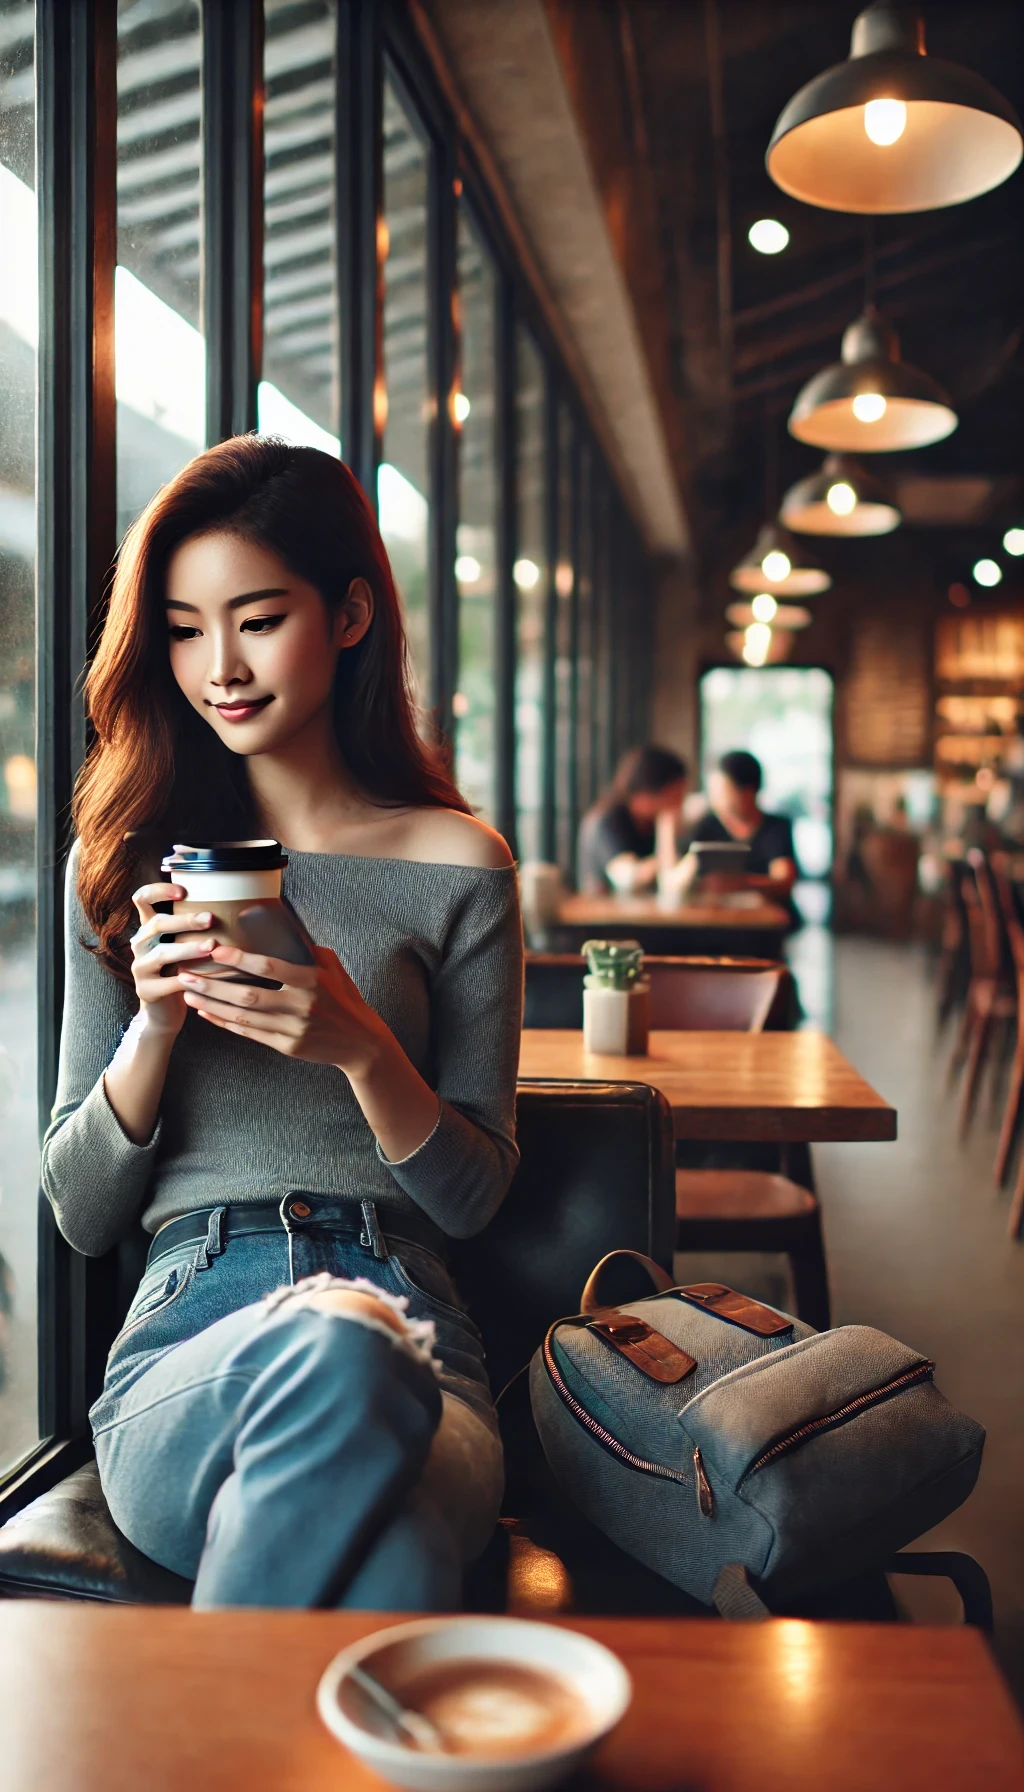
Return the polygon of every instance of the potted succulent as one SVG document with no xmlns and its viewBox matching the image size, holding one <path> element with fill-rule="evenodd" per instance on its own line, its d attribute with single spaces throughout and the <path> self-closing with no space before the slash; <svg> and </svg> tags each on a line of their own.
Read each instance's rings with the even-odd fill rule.
<svg viewBox="0 0 1024 1792">
<path fill-rule="evenodd" d="M 649 982 L 642 977 L 643 949 L 637 941 L 612 941 L 590 940 L 583 945 L 582 953 L 588 968 L 584 981 L 584 1049 L 589 1052 L 613 1055 L 644 1055 L 647 1050 L 649 1027 Z"/>
</svg>

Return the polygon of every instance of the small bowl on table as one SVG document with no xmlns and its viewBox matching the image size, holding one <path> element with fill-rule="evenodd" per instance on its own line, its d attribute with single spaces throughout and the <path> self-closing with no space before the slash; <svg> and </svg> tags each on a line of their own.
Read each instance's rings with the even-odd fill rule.
<svg viewBox="0 0 1024 1792">
<path fill-rule="evenodd" d="M 630 1677 L 616 1655 L 589 1637 L 559 1626 L 509 1617 L 426 1618 L 376 1631 L 336 1655 L 321 1677 L 317 1694 L 318 1713 L 332 1734 L 382 1779 L 413 1792 L 535 1792 L 562 1782 L 620 1720 L 633 1697 Z M 484 1667 L 537 1674 L 551 1680 L 561 1697 L 568 1691 L 575 1709 L 562 1737 L 554 1743 L 468 1752 L 465 1736 L 446 1752 L 425 1752 L 401 1740 L 385 1715 L 375 1706 L 351 1676 L 353 1668 L 362 1668 L 398 1699 L 416 1709 L 416 1688 L 431 1674 L 457 1664 L 476 1675 Z M 428 1707 L 427 1713 L 444 1733 L 444 1725 Z"/>
</svg>

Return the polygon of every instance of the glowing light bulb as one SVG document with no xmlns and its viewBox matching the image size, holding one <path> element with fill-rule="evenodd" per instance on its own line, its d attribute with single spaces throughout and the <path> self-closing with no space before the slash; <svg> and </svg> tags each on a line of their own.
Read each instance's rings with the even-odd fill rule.
<svg viewBox="0 0 1024 1792">
<path fill-rule="evenodd" d="M 999 584 L 1003 575 L 998 563 L 990 558 L 982 558 L 973 566 L 973 576 L 976 582 L 984 587 L 991 588 Z"/>
<path fill-rule="evenodd" d="M 513 568 L 513 575 L 516 586 L 520 589 L 526 591 L 534 589 L 538 583 L 541 575 L 539 566 L 530 559 L 525 557 L 515 560 Z"/>
<path fill-rule="evenodd" d="M 880 97 L 865 104 L 864 119 L 865 132 L 871 141 L 881 147 L 890 146 L 902 136 L 907 124 L 907 107 L 901 100 Z"/>
<path fill-rule="evenodd" d="M 461 425 L 468 417 L 471 410 L 471 403 L 465 393 L 458 391 L 453 394 L 452 410 L 455 421 Z"/>
<path fill-rule="evenodd" d="M 755 621 L 759 624 L 765 624 L 770 623 L 776 614 L 778 606 L 774 597 L 767 593 L 761 593 L 754 596 L 752 600 L 751 609 Z"/>
<path fill-rule="evenodd" d="M 790 231 L 780 222 L 773 219 L 761 219 L 752 224 L 748 233 L 748 239 L 752 247 L 761 254 L 771 255 L 779 253 L 786 248 L 790 239 Z"/>
<path fill-rule="evenodd" d="M 455 561 L 455 575 L 460 584 L 475 583 L 481 577 L 481 565 L 477 558 L 468 554 L 460 554 Z"/>
<path fill-rule="evenodd" d="M 743 657 L 747 664 L 753 666 L 761 666 L 765 663 L 770 645 L 772 632 L 769 626 L 756 621 L 745 630 Z"/>
<path fill-rule="evenodd" d="M 880 393 L 858 393 L 853 399 L 852 404 L 853 415 L 860 421 L 868 424 L 878 422 L 886 413 L 887 401 Z"/>
<path fill-rule="evenodd" d="M 1006 552 L 1015 557 L 1024 556 L 1024 528 L 1018 527 L 1012 527 L 1003 536 L 1003 546 Z"/>
<path fill-rule="evenodd" d="M 787 579 L 792 569 L 791 562 L 788 556 L 780 549 L 771 549 L 764 557 L 761 563 L 761 569 L 768 580 L 775 583 L 780 583 Z"/>
<path fill-rule="evenodd" d="M 829 509 L 837 516 L 849 516 L 855 508 L 857 503 L 857 495 L 853 487 L 845 481 L 838 481 L 829 487 L 826 494 L 826 499 Z"/>
</svg>

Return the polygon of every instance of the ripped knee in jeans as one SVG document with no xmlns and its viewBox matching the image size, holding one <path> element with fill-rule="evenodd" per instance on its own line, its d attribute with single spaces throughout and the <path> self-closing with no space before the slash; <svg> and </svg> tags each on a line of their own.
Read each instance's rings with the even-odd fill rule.
<svg viewBox="0 0 1024 1792">
<path fill-rule="evenodd" d="M 278 1312 L 290 1302 L 350 1320 L 382 1333 L 436 1370 L 438 1366 L 434 1358 L 435 1329 L 432 1322 L 408 1317 L 408 1299 L 380 1288 L 363 1276 L 346 1280 L 323 1272 L 275 1290 L 263 1304 L 267 1315 Z"/>
</svg>

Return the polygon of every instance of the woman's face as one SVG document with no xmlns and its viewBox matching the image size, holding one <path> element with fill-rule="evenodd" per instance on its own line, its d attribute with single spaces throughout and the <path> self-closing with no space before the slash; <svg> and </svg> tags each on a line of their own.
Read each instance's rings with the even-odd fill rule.
<svg viewBox="0 0 1024 1792">
<path fill-rule="evenodd" d="M 329 707 L 338 655 L 361 640 L 372 618 L 372 596 L 364 580 L 354 580 L 343 604 L 332 616 L 318 590 L 291 571 L 275 554 L 223 530 L 189 538 L 173 553 L 167 572 L 166 599 L 170 664 L 174 678 L 187 699 L 230 750 L 246 756 L 277 751 Z"/>
</svg>

